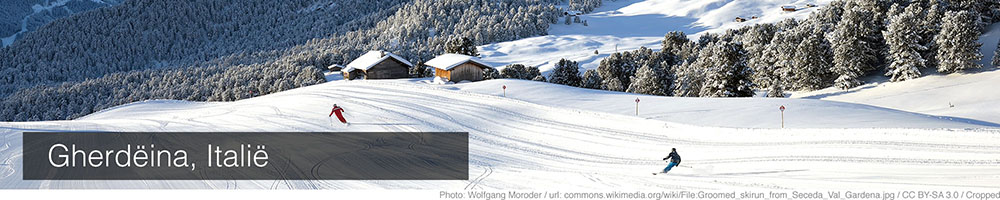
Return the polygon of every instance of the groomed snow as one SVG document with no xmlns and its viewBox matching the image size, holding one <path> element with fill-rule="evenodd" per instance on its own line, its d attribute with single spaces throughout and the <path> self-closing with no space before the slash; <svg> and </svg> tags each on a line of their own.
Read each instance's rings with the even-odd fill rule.
<svg viewBox="0 0 1000 200">
<path fill-rule="evenodd" d="M 781 128 L 781 114 L 779 107 L 784 105 L 784 126 L 788 128 L 923 128 L 927 129 L 1000 127 L 1000 123 L 943 116 L 935 116 L 877 107 L 868 105 L 809 99 L 765 98 L 691 98 L 655 96 L 599 90 L 586 89 L 524 80 L 503 79 L 448 86 L 459 90 L 491 95 L 503 95 L 502 86 L 506 86 L 506 97 L 534 103 L 626 115 L 635 115 L 636 106 L 634 99 L 640 99 L 638 117 L 708 127 L 757 128 Z"/>
<path fill-rule="evenodd" d="M 646 115 L 649 108 L 670 107 L 682 109 L 699 105 L 663 98 L 644 97 L 639 117 L 600 111 L 621 104 L 629 108 L 633 94 L 611 93 L 532 82 L 503 80 L 451 85 L 430 85 L 421 80 L 337 81 L 234 102 L 205 103 L 178 101 L 147 101 L 120 106 L 71 121 L 19 122 L 0 122 L 0 188 L 174 188 L 423 189 L 445 190 L 532 189 L 663 190 L 824 189 L 887 190 L 982 189 L 995 188 L 1000 178 L 1000 130 L 980 128 L 956 129 L 839 128 L 814 128 L 760 129 L 705 127 L 674 123 Z M 219 181 L 28 181 L 21 179 L 21 135 L 24 131 L 470 131 L 470 180 L 456 181 L 287 181 L 283 180 Z M 786 99 L 780 103 L 807 105 L 830 105 L 830 109 L 789 108 L 789 116 L 816 118 L 823 115 L 844 116 L 848 112 L 869 110 L 866 120 L 879 121 L 883 128 L 897 122 L 902 127 L 930 123 L 957 126 L 961 123 L 896 113 L 888 109 L 822 101 Z M 677 148 L 689 168 L 678 168 L 666 175 L 651 176 L 666 165 L 660 160 L 671 148 Z M 334 123 L 327 115 L 333 102 L 343 106 L 351 126 Z M 709 104 L 748 108 L 773 102 L 735 100 L 722 103 L 700 98 Z M 773 125 L 774 107 L 766 111 L 744 110 L 740 113 L 755 113 Z M 705 119 L 720 124 L 749 124 L 739 118 Z M 507 98 L 486 91 L 499 91 L 500 84 L 509 84 Z M 548 99 L 579 98 L 574 100 L 545 101 L 530 97 L 529 93 Z M 808 126 L 809 122 L 790 122 L 789 126 Z M 693 117 L 714 111 L 693 111 Z M 530 88 L 548 92 L 532 92 L 525 89 Z M 606 102 L 586 105 L 587 101 Z M 831 122 L 813 122 L 830 126 Z"/>
</svg>

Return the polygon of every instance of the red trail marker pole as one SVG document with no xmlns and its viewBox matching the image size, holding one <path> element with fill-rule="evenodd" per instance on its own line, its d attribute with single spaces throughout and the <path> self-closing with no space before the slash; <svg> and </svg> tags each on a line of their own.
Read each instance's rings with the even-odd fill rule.
<svg viewBox="0 0 1000 200">
<path fill-rule="evenodd" d="M 784 128 L 784 121 L 783 112 L 785 109 L 785 108 L 783 105 L 779 107 L 779 109 L 781 112 L 781 128 Z"/>
<path fill-rule="evenodd" d="M 504 85 L 502 86 L 503 92 L 503 97 L 507 96 L 505 94 L 506 87 L 507 89 L 506 85 Z"/>
<path fill-rule="evenodd" d="M 636 105 L 636 110 L 635 115 L 638 116 L 638 108 L 640 100 L 641 99 L 637 98 L 635 99 Z"/>
</svg>

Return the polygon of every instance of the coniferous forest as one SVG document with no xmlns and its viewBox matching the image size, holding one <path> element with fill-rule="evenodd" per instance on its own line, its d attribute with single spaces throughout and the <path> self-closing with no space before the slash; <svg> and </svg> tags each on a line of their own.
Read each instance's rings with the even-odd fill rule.
<svg viewBox="0 0 1000 200">
<path fill-rule="evenodd" d="M 824 6 L 803 20 L 787 19 L 775 24 L 758 24 L 730 30 L 720 34 L 704 34 L 693 42 L 683 32 L 670 32 L 665 35 L 660 52 L 646 48 L 613 54 L 601 61 L 599 67 L 582 73 L 582 87 L 654 95 L 689 97 L 751 97 L 755 89 L 767 91 L 767 97 L 783 97 L 785 90 L 807 91 L 831 87 L 849 89 L 863 84 L 863 76 L 884 75 L 891 81 L 903 81 L 920 77 L 924 72 L 943 73 L 968 73 L 984 67 L 996 67 L 996 58 L 992 66 L 980 66 L 980 45 L 977 40 L 986 27 L 1000 19 L 1000 1 L 956 0 L 838 0 Z M 566 76 L 560 72 L 551 76 Z M 567 78 L 551 77 L 562 81 Z"/>
<path fill-rule="evenodd" d="M 3 100 L 0 115 L 3 121 L 26 121 L 72 119 L 103 109 L 132 102 L 153 99 L 173 99 L 199 101 L 232 101 L 324 82 L 322 72 L 328 65 L 347 63 L 369 50 L 384 49 L 421 63 L 443 52 L 445 42 L 454 37 L 466 37 L 479 44 L 510 40 L 546 34 L 549 25 L 554 24 L 562 11 L 554 6 L 563 2 L 556 0 L 400 0 L 384 1 L 362 0 L 294 0 L 288 1 L 234 0 L 187 1 L 173 0 L 134 0 L 53 21 L 0 50 L 0 96 Z M 591 9 L 600 5 L 599 1 L 570 1 L 574 7 Z"/>
</svg>

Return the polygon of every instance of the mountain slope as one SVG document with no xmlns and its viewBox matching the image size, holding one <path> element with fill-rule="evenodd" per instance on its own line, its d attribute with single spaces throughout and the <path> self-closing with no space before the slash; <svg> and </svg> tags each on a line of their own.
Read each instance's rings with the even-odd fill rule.
<svg viewBox="0 0 1000 200">
<path fill-rule="evenodd" d="M 230 101 L 307 85 L 323 80 L 317 71 L 333 64 L 347 63 L 368 50 L 383 49 L 419 63 L 443 52 L 445 41 L 458 36 L 468 37 L 483 43 L 503 41 L 544 34 L 555 20 L 557 0 L 486 0 L 464 1 L 406 0 L 388 1 L 354 0 L 345 1 L 323 0 L 269 1 L 265 0 L 227 1 L 134 0 L 106 9 L 100 9 L 56 21 L 34 32 L 11 46 L 0 49 L 0 104 L 0 120 L 13 121 L 70 119 L 112 106 L 141 100 L 164 99 L 207 101 Z"/>
<path fill-rule="evenodd" d="M 426 85 L 420 80 L 398 81 L 336 81 L 234 102 L 204 103 L 176 101 L 147 101 L 116 107 L 74 121 L 0 122 L 0 162 L 0 188 L 230 188 L 439 189 L 450 190 L 473 189 L 539 189 L 582 188 L 603 189 L 623 188 L 640 189 L 815 189 L 923 189 L 990 188 L 999 180 L 1000 138 L 996 129 L 795 129 L 744 129 L 699 127 L 623 115 L 554 106 L 567 106 L 564 102 L 533 102 L 463 91 L 477 85 Z M 78 131 L 455 131 L 470 131 L 470 175 L 473 179 L 465 181 L 76 181 L 21 181 L 21 131 Z M 684 164 L 693 168 L 678 168 L 665 176 L 649 175 L 665 167 L 661 159 L 673 146 L 685 157 Z M 343 126 L 326 117 L 333 102 L 343 106 L 351 126 Z M 539 88 L 549 87 L 578 95 L 591 94 L 588 90 L 541 84 Z M 630 99 L 628 94 L 594 95 L 595 101 L 615 101 L 619 98 Z M 507 93 L 512 97 L 520 94 L 518 86 Z M 747 101 L 737 101 L 730 104 L 754 103 Z M 805 115 L 826 115 L 819 111 Z M 483 84 L 494 84 L 502 82 L 488 81 Z"/>
<path fill-rule="evenodd" d="M 121 2 L 117 0 L 57 0 L 53 1 L 45 0 L 10 0 L 4 2 L 2 6 L 4 9 L 0 11 L 0 47 L 5 47 L 10 45 L 16 40 L 28 33 L 50 22 L 60 18 L 102 7 L 116 5 Z"/>
<path fill-rule="evenodd" d="M 564 58 L 580 62 L 580 67 L 587 69 L 597 68 L 599 61 L 612 53 L 637 49 L 641 47 L 660 49 L 661 42 L 665 34 L 671 31 L 682 31 L 688 34 L 690 39 L 696 39 L 701 35 L 708 33 L 720 33 L 726 30 L 762 23 L 775 23 L 788 18 L 804 19 L 819 7 L 804 7 L 808 4 L 824 5 L 831 0 L 782 0 L 760 1 L 720 0 L 620 0 L 606 2 L 591 13 L 580 16 L 581 20 L 586 20 L 589 24 L 584 27 L 581 23 L 563 24 L 563 18 L 549 29 L 549 35 L 528 38 L 479 46 L 483 60 L 498 66 L 510 64 L 524 64 L 530 66 L 537 66 L 543 71 L 548 71 L 559 59 Z M 779 8 L 786 5 L 794 5 L 801 9 L 795 12 L 784 12 Z M 749 18 L 748 22 L 734 22 L 735 17 Z M 757 15 L 758 19 L 750 19 Z"/>
</svg>

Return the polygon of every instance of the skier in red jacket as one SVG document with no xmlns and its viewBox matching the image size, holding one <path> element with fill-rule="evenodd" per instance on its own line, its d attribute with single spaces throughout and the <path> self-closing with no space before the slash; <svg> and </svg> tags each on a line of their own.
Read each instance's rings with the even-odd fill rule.
<svg viewBox="0 0 1000 200">
<path fill-rule="evenodd" d="M 331 112 L 328 117 L 332 117 L 335 114 L 342 123 L 350 125 L 343 116 L 344 109 L 334 104 Z"/>
</svg>

